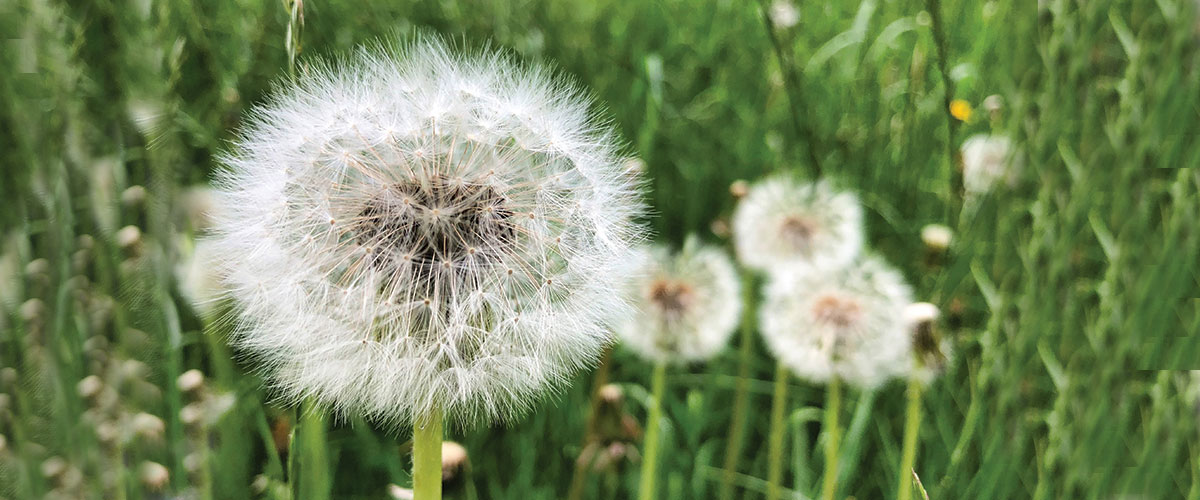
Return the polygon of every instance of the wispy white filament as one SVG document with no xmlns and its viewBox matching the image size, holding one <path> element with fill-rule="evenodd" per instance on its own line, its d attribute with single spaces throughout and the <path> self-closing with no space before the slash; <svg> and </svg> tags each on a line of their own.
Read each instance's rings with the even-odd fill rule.
<svg viewBox="0 0 1200 500">
<path fill-rule="evenodd" d="M 719 248 L 704 245 L 694 238 L 690 238 L 678 255 L 663 246 L 652 246 L 641 249 L 636 282 L 632 282 L 628 293 L 639 306 L 639 311 L 621 323 L 617 329 L 618 336 L 625 345 L 647 360 L 677 363 L 709 359 L 724 347 L 738 323 L 742 308 L 739 277 L 729 257 Z"/>
<path fill-rule="evenodd" d="M 823 384 L 835 376 L 851 385 L 864 388 L 877 386 L 889 378 L 908 373 L 913 365 L 909 325 L 904 318 L 905 307 L 911 303 L 911 291 L 901 275 L 877 257 L 867 255 L 849 265 L 838 269 L 808 270 L 793 268 L 772 276 L 765 293 L 765 300 L 760 312 L 760 326 L 768 347 L 785 366 L 799 377 Z"/>
<path fill-rule="evenodd" d="M 841 267 L 855 258 L 863 246 L 862 210 L 855 195 L 834 190 L 827 182 L 807 183 L 788 177 L 774 177 L 752 186 L 738 205 L 733 217 L 733 234 L 739 260 L 748 267 L 770 273 L 789 267 L 801 266 L 812 269 L 825 269 Z"/>
<path fill-rule="evenodd" d="M 635 177 L 625 171 L 612 130 L 597 124 L 580 92 L 540 69 L 524 67 L 495 52 L 456 55 L 439 41 L 426 39 L 400 48 L 363 49 L 346 60 L 317 67 L 255 111 L 234 152 L 225 159 L 229 169 L 219 181 L 221 211 L 214 227 L 223 273 L 241 312 L 235 343 L 263 363 L 280 393 L 291 400 L 311 397 L 340 411 L 404 424 L 437 407 L 458 424 L 511 420 L 578 369 L 593 362 L 608 339 L 608 329 L 629 306 L 622 297 L 632 245 L 641 235 L 631 219 L 641 212 Z"/>
</svg>

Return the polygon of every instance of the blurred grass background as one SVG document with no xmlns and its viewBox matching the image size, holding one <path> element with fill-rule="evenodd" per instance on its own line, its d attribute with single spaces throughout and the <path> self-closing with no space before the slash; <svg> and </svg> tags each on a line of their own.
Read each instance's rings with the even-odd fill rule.
<svg viewBox="0 0 1200 500">
<path fill-rule="evenodd" d="M 1194 386 L 1185 370 L 1200 368 L 1197 262 L 1200 258 L 1200 75 L 1195 1 L 942 1 L 947 54 L 939 60 L 925 1 L 798 2 L 799 26 L 771 28 L 766 4 L 746 1 L 307 1 L 296 72 L 313 56 L 335 56 L 360 43 L 429 29 L 475 46 L 489 41 L 531 60 L 551 63 L 592 90 L 647 167 L 655 233 L 663 241 L 678 243 L 690 232 L 721 243 L 720 226 L 732 209 L 729 182 L 786 170 L 809 176 L 815 161 L 829 177 L 860 193 L 867 208 L 869 241 L 909 277 L 921 298 L 941 305 L 957 353 L 946 375 L 927 392 L 916 469 L 931 498 L 1200 498 L 1200 459 Z M 228 321 L 205 322 L 181 293 L 175 271 L 198 229 L 187 217 L 188 188 L 209 180 L 243 113 L 288 72 L 289 4 L 274 1 L 0 0 L 0 395 L 0 498 L 283 498 L 290 410 L 270 405 L 258 381 L 222 344 Z M 567 494 L 587 415 L 590 374 L 581 374 L 576 383 L 516 426 L 451 434 L 470 450 L 472 470 L 458 498 L 558 498 Z M 712 361 L 670 373 L 660 497 L 715 498 L 737 372 L 736 348 Z M 306 444 L 328 459 L 328 473 L 305 479 L 337 498 L 384 498 L 389 484 L 408 484 L 407 435 L 354 421 L 333 423 Z M 893 496 L 903 419 L 904 389 L 898 382 L 873 392 L 848 395 L 841 493 L 863 499 Z M 952 154 L 964 137 L 981 132 L 1008 135 L 1019 145 L 1025 168 L 1020 184 L 994 192 L 960 213 L 949 189 Z M 784 485 L 810 498 L 820 477 L 820 388 L 795 381 L 787 421 L 791 431 Z M 765 438 L 774 361 L 757 345 L 752 370 L 750 423 L 738 481 L 738 497 L 759 498 L 766 473 Z M 628 412 L 642 420 L 650 367 L 617 348 L 610 379 L 626 388 Z M 590 476 L 588 498 L 626 498 L 636 493 L 636 465 Z M 957 238 L 948 259 L 930 263 L 918 234 L 928 223 L 953 224 Z M 949 130 L 945 81 L 976 111 Z M 167 483 L 149 486 L 149 461 L 167 467 Z M 193 368 L 207 377 L 199 389 L 177 381 Z M 994 94 L 1003 106 L 982 106 Z"/>
</svg>

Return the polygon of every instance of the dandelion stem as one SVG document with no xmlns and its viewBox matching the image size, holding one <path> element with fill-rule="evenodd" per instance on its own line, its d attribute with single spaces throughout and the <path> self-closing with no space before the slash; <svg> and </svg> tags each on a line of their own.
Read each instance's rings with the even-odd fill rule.
<svg viewBox="0 0 1200 500">
<path fill-rule="evenodd" d="M 785 437 L 787 430 L 784 424 L 787 402 L 787 392 L 790 375 L 782 363 L 778 363 L 776 368 L 769 435 L 769 460 L 767 492 L 767 500 L 777 500 L 782 494 L 781 482 L 782 478 L 783 450 Z"/>
<path fill-rule="evenodd" d="M 662 409 L 662 399 L 665 392 L 665 382 L 666 364 L 660 361 L 655 366 L 652 381 L 652 392 L 650 405 L 647 418 L 644 452 L 639 491 L 639 499 L 644 500 L 651 500 L 656 498 L 655 489 L 657 458 L 659 447 L 659 432 Z"/>
<path fill-rule="evenodd" d="M 917 442 L 920 424 L 920 402 L 922 389 L 919 381 L 914 378 L 909 381 L 907 396 L 908 401 L 903 442 L 902 462 L 899 472 L 899 479 L 897 495 L 897 500 L 910 500 L 912 496 L 912 482 Z"/>
<path fill-rule="evenodd" d="M 723 465 L 724 473 L 722 478 L 721 493 L 719 497 L 723 500 L 733 499 L 735 482 L 742 446 L 745 416 L 747 410 L 751 362 L 753 358 L 753 337 L 755 321 L 753 302 L 755 295 L 755 284 L 751 275 L 743 273 L 743 301 L 744 305 L 743 322 L 739 339 L 738 375 L 734 394 L 732 415 L 728 432 L 727 447 Z"/>
<path fill-rule="evenodd" d="M 413 491 L 415 500 L 439 500 L 442 495 L 442 459 L 441 455 L 442 443 L 443 417 L 440 409 L 434 409 L 423 418 L 418 420 L 414 427 L 413 464 Z"/>
<path fill-rule="evenodd" d="M 841 403 L 841 381 L 835 376 L 830 381 L 827 387 L 827 399 L 824 418 L 824 424 L 826 437 L 825 456 L 825 471 L 821 499 L 826 500 L 833 500 L 836 494 L 840 438 L 841 439 L 838 419 Z"/>
<path fill-rule="evenodd" d="M 323 499 L 329 497 L 332 485 L 329 480 L 328 462 L 326 452 L 326 423 L 321 413 L 312 402 L 306 401 L 297 408 L 295 419 L 296 423 L 292 430 L 288 454 L 289 480 L 294 498 L 313 499 Z"/>
</svg>

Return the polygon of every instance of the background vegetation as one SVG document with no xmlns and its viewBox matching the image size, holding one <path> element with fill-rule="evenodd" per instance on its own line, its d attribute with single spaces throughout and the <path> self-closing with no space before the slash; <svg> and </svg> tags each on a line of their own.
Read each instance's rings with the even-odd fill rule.
<svg viewBox="0 0 1200 500">
<path fill-rule="evenodd" d="M 0 498 L 284 498 L 290 408 L 277 408 L 222 340 L 228 322 L 205 322 L 181 294 L 175 271 L 197 228 L 187 217 L 187 187 L 207 182 L 245 110 L 289 72 L 289 39 L 300 41 L 297 73 L 309 57 L 337 55 L 362 42 L 428 29 L 476 46 L 488 42 L 560 68 L 593 91 L 646 166 L 657 238 L 679 244 L 689 232 L 722 244 L 721 223 L 733 209 L 728 184 L 781 170 L 811 175 L 814 166 L 863 196 L 874 248 L 903 270 L 921 297 L 942 306 L 956 355 L 946 374 L 927 393 L 916 469 L 931 498 L 1200 498 L 1200 450 L 1193 385 L 1185 369 L 1200 368 L 1200 229 L 1200 56 L 1195 3 L 1189 0 L 997 1 L 944 0 L 939 7 L 946 49 L 940 54 L 927 4 L 919 0 L 800 2 L 798 26 L 772 28 L 763 3 L 724 0 L 306 1 L 302 32 L 293 5 L 268 1 L 0 0 L 0 346 Z M 451 435 L 469 449 L 472 468 L 461 498 L 558 498 L 566 495 L 584 432 L 591 374 L 517 425 Z M 713 498 L 719 481 L 739 357 L 733 347 L 710 363 L 670 373 L 660 484 L 669 498 Z M 354 421 L 330 423 L 303 451 L 328 462 L 327 472 L 304 479 L 339 498 L 384 498 L 389 484 L 408 484 L 407 434 Z M 841 492 L 861 499 L 894 495 L 905 394 L 898 382 L 874 392 L 848 394 Z M 1021 148 L 1023 180 L 960 211 L 949 188 L 959 142 L 980 131 L 1010 135 Z M 799 495 L 813 496 L 820 472 L 822 388 L 795 381 L 787 414 L 790 436 L 785 484 Z M 756 345 L 751 370 L 751 410 L 737 492 L 757 499 L 763 490 L 773 360 Z M 650 367 L 617 348 L 609 378 L 625 388 L 627 412 L 643 420 Z M 636 465 L 590 476 L 590 498 L 628 497 L 637 488 Z M 955 246 L 941 262 L 928 260 L 918 233 L 929 222 L 955 227 Z M 965 123 L 948 116 L 946 98 L 964 99 L 976 109 Z M 199 390 L 177 380 L 190 368 L 207 377 Z M 156 486 L 149 461 L 166 466 L 170 480 Z"/>
</svg>

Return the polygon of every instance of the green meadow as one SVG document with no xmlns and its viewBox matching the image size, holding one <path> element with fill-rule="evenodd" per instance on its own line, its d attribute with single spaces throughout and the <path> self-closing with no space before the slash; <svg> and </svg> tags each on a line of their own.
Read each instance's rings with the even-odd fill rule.
<svg viewBox="0 0 1200 500">
<path fill-rule="evenodd" d="M 297 409 L 279 404 L 252 363 L 226 343 L 234 321 L 227 304 L 208 317 L 188 298 L 181 266 L 200 234 L 194 190 L 212 181 L 247 112 L 292 76 L 365 43 L 436 33 L 463 47 L 497 47 L 529 62 L 549 65 L 587 90 L 644 168 L 652 240 L 679 247 L 690 234 L 730 250 L 731 183 L 781 174 L 830 179 L 860 196 L 870 248 L 903 272 L 918 299 L 940 306 L 939 330 L 954 348 L 945 370 L 921 395 L 913 499 L 1200 499 L 1200 384 L 1189 371 L 1200 367 L 1200 4 L 1191 0 L 899 0 L 795 1 L 796 25 L 786 26 L 770 2 L 723 0 L 301 1 L 0 0 L 0 499 L 385 498 L 410 485 L 412 432 L 357 418 L 309 417 L 296 435 Z M 758 334 L 754 311 L 764 279 L 746 271 L 747 314 L 729 346 L 712 360 L 669 369 L 662 406 L 655 499 L 764 498 L 768 489 L 768 443 L 776 363 Z M 642 433 L 633 431 L 604 467 L 579 467 L 598 373 L 589 370 L 513 425 L 446 430 L 469 453 L 469 464 L 446 488 L 447 499 L 638 498 Z M 836 498 L 896 498 L 907 404 L 905 382 L 895 381 L 874 390 L 843 392 Z M 791 377 L 784 411 L 782 498 L 820 498 L 825 463 L 827 388 Z M 959 146 L 976 133 L 1010 137 L 1020 169 L 1014 181 L 964 201 Z M 652 366 L 617 344 L 603 374 L 625 394 L 618 411 L 643 428 L 651 401 Z M 930 223 L 950 226 L 954 241 L 944 254 L 927 250 L 920 231 Z M 731 435 L 742 444 L 726 474 Z"/>
</svg>

